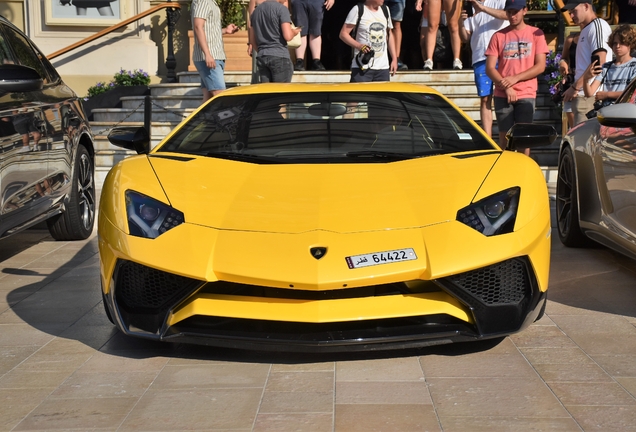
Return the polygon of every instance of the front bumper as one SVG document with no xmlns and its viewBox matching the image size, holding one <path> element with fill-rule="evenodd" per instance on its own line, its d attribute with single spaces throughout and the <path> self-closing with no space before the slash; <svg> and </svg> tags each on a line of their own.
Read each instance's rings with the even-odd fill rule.
<svg viewBox="0 0 636 432">
<path fill-rule="evenodd" d="M 214 346 L 262 350 L 320 352 L 375 350 L 425 346 L 506 336 L 525 328 L 536 319 L 548 295 L 540 291 L 528 258 L 521 256 L 479 269 L 431 281 L 413 281 L 339 290 L 311 291 L 283 289 L 224 282 L 203 282 L 167 273 L 125 260 L 117 261 L 106 300 L 107 305 L 119 328 L 129 335 L 156 340 L 193 343 Z M 276 316 L 286 316 L 286 321 L 275 320 Z"/>
</svg>

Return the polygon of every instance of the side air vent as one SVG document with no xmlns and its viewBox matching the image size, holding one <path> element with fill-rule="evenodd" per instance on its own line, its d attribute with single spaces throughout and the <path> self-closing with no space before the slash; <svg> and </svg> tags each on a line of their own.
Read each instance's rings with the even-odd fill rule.
<svg viewBox="0 0 636 432">
<path fill-rule="evenodd" d="M 501 263 L 480 269 L 452 276 L 448 278 L 452 283 L 466 291 L 486 305 L 517 304 L 526 296 L 530 288 L 524 265 L 521 261 L 513 260 L 509 260 Z"/>
</svg>

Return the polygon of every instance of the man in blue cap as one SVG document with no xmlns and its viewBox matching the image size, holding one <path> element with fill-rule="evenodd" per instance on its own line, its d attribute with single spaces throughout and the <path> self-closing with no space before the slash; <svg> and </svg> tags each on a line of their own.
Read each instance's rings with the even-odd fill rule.
<svg viewBox="0 0 636 432">
<path fill-rule="evenodd" d="M 594 95 L 586 97 L 583 92 L 583 76 L 585 71 L 591 63 L 591 55 L 598 55 L 600 65 L 612 60 L 612 52 L 607 42 L 611 32 L 611 28 L 607 22 L 597 17 L 591 2 L 593 0 L 568 0 L 561 11 L 570 13 L 574 24 L 579 25 L 581 30 L 576 50 L 576 59 L 575 82 L 564 94 L 563 102 L 572 101 L 572 110 L 574 114 L 574 125 L 579 124 L 587 119 L 586 113 L 592 109 L 595 101 Z"/>
<path fill-rule="evenodd" d="M 527 12 L 526 0 L 507 0 L 504 9 L 510 25 L 494 34 L 485 53 L 486 57 L 486 73 L 491 79 L 495 85 L 494 104 L 499 132 L 499 143 L 502 150 L 507 147 L 506 133 L 515 123 L 531 123 L 533 119 L 537 89 L 538 85 L 536 77 L 545 71 L 546 56 L 549 52 L 543 31 L 525 23 L 524 18 Z"/>
</svg>

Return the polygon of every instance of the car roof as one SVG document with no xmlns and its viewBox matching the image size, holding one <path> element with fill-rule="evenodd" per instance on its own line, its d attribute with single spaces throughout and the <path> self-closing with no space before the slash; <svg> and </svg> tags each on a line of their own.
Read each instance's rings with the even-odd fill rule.
<svg viewBox="0 0 636 432">
<path fill-rule="evenodd" d="M 221 93 L 220 95 L 237 95 L 287 93 L 320 92 L 387 92 L 418 93 L 443 95 L 434 89 L 425 85 L 417 84 L 394 82 L 372 82 L 368 83 L 327 83 L 323 84 L 307 83 L 271 83 L 233 87 Z"/>
</svg>

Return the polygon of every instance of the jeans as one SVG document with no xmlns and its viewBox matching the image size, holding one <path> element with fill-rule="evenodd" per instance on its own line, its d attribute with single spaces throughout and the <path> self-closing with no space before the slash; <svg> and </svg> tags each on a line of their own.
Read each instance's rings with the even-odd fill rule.
<svg viewBox="0 0 636 432">
<path fill-rule="evenodd" d="M 293 73 L 293 66 L 290 58 L 268 56 L 257 56 L 257 68 L 261 83 L 265 83 L 274 82 L 278 83 L 287 82 L 291 82 Z"/>
</svg>

